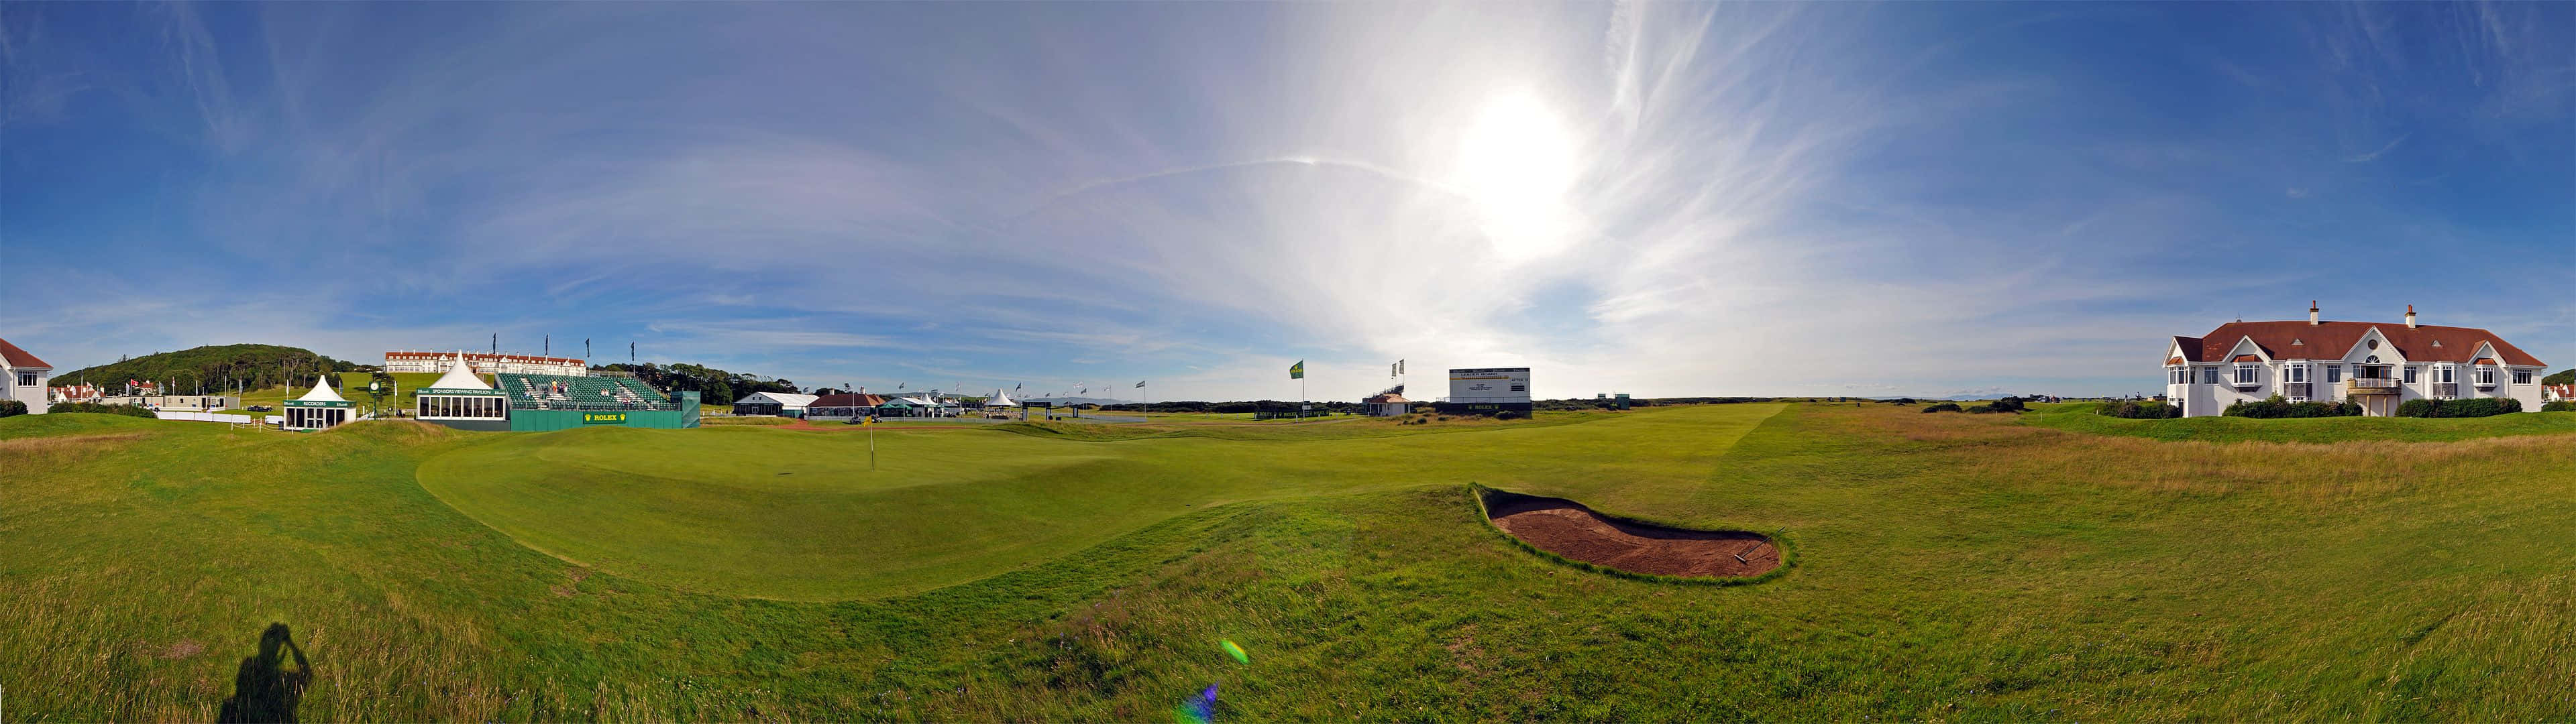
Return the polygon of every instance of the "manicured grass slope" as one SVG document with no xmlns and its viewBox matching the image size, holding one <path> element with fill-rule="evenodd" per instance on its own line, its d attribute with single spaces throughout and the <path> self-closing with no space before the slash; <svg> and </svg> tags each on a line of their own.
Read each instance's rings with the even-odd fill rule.
<svg viewBox="0 0 2576 724">
<path fill-rule="evenodd" d="M 420 460 L 571 435 L 463 435 L 386 422 L 306 437 L 145 420 L 102 431 L 60 421 L 28 438 L 23 417 L 0 422 L 0 582 L 0 673 L 13 720 L 210 719 L 269 621 L 290 623 L 320 673 L 298 712 L 303 719 L 718 719 L 1161 720 L 1181 698 L 1221 681 L 1220 719 L 2421 719 L 2556 719 L 2576 716 L 2565 682 L 2575 680 L 2576 566 L 2576 434 L 2429 443 L 2221 444 L 2068 433 L 2006 418 L 1820 405 L 1791 407 L 1743 432 L 1750 406 L 1653 410 L 1583 424 L 1410 436 L 1404 443 L 1529 434 L 1513 464 L 1456 461 L 1490 484 L 1667 520 L 1761 522 L 1789 529 L 1802 563 L 1769 584 L 1726 588 L 1674 586 L 1581 573 L 1506 545 L 1481 525 L 1464 490 L 1445 481 L 1404 481 L 1182 509 L 1094 543 L 1021 541 L 1075 552 L 946 588 L 866 600 L 808 604 L 723 596 L 569 565 L 529 550 L 439 502 L 409 477 Z M 1500 477 L 1550 469 L 1560 435 L 1584 445 L 1685 446 L 1707 457 L 1551 479 Z M 1123 466 L 1176 465 L 1126 446 L 1211 445 L 1218 454 L 1329 443 L 1194 438 L 1087 443 Z M 1244 644 L 1253 663 L 1240 667 L 1215 650 L 1220 638 Z M 759 438 L 825 434 L 746 429 L 695 432 Z M 1009 432 L 945 433 L 1010 445 Z"/>
<path fill-rule="evenodd" d="M 2033 424 L 2071 431 L 2161 439 L 2224 442 L 2255 441 L 2322 443 L 2363 440 L 2446 441 L 2509 435 L 2576 433 L 2576 412 L 2517 413 L 2480 418 L 2341 417 L 2266 420 L 2223 416 L 2144 420 L 2111 418 L 2093 412 L 2101 403 L 2064 403 L 2041 405 L 2028 417 Z"/>
<path fill-rule="evenodd" d="M 1779 406 L 1739 406 L 1691 416 L 1563 417 L 1592 424 L 1502 424 L 1464 433 L 1432 426 L 1231 427 L 1169 429 L 1033 423 L 1004 430 L 877 432 L 877 470 L 871 473 L 866 435 L 745 429 L 655 430 L 608 428 L 513 438 L 432 457 L 418 472 L 424 486 L 447 502 L 533 547 L 600 570 L 707 592 L 804 600 L 876 597 L 950 585 L 1057 558 L 1198 508 L 1240 501 L 1421 486 L 1458 487 L 1470 481 L 1517 485 L 1588 477 L 1659 490 L 1698 476 L 1730 443 Z M 1154 436 L 1111 443 L 1065 439 L 1085 434 Z"/>
</svg>

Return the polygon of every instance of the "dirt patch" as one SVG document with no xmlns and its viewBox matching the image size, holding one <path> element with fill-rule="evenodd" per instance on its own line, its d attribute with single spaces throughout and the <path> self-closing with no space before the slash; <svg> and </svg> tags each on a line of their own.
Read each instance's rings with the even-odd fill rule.
<svg viewBox="0 0 2576 724">
<path fill-rule="evenodd" d="M 1492 523 L 1509 534 L 1540 549 L 1571 559 L 1630 572 L 1687 577 L 1738 577 L 1758 575 L 1776 569 L 1782 561 L 1778 549 L 1767 537 L 1749 532 L 1688 530 L 1651 525 L 1604 516 L 1569 500 L 1520 495 L 1495 491 L 1485 500 Z"/>
<path fill-rule="evenodd" d="M 190 657 L 202 652 L 204 648 L 203 644 L 192 639 L 181 639 L 168 647 L 158 655 L 163 659 L 178 659 Z"/>
</svg>

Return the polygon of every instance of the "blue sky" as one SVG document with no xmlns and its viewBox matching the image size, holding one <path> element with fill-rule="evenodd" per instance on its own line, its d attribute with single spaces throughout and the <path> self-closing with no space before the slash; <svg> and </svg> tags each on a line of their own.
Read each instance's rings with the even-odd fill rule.
<svg viewBox="0 0 2576 724">
<path fill-rule="evenodd" d="M 0 22 L 0 335 L 67 368 L 201 344 L 267 341 L 368 361 L 387 349 L 480 348 L 612 351 L 833 385 L 1120 390 L 1148 378 L 1158 399 L 1293 397 L 1286 365 L 1307 359 L 1313 398 L 1350 399 L 1376 390 L 1399 357 L 1433 389 L 1444 367 L 1532 365 L 1541 396 L 2153 391 L 2164 339 L 2236 319 L 2297 319 L 2316 298 L 2329 318 L 2392 321 L 2411 302 L 2429 323 L 2488 327 L 2563 369 L 2576 360 L 2576 4 L 1942 4 L 641 4 L 7 4 Z"/>
</svg>

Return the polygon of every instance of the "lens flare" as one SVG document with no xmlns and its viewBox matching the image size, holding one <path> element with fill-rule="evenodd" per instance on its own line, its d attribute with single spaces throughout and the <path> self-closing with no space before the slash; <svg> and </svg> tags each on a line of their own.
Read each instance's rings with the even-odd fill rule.
<svg viewBox="0 0 2576 724">
<path fill-rule="evenodd" d="M 1222 640 L 1221 645 L 1222 650 L 1241 664 L 1249 664 L 1248 654 L 1242 648 L 1230 640 Z"/>
</svg>

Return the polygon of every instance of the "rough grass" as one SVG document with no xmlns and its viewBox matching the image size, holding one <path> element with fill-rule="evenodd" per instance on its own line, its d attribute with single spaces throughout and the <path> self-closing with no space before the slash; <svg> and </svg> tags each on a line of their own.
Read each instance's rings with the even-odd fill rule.
<svg viewBox="0 0 2576 724">
<path fill-rule="evenodd" d="M 781 426 L 793 424 L 797 421 L 791 418 L 772 416 L 749 416 L 731 417 L 705 416 L 700 419 L 702 425 L 722 426 L 726 425 L 741 426 Z"/>
<path fill-rule="evenodd" d="M 1266 447 L 1317 452 L 1288 471 L 1339 467 L 1340 488 L 1314 474 L 1280 475 L 1289 491 L 1178 510 L 1095 540 L 1046 543 L 1066 553 L 947 587 L 825 604 L 739 598 L 578 566 L 530 550 L 433 498 L 410 475 L 421 461 L 534 439 L 575 458 L 622 441 L 595 433 L 671 433 L 749 447 L 714 459 L 757 459 L 769 439 L 850 439 L 771 429 L 460 434 L 381 423 L 304 436 L 142 420 L 135 430 L 64 429 L 22 436 L 32 416 L 0 420 L 0 439 L 143 432 L 76 461 L 38 460 L 39 450 L 0 448 L 0 648 L 11 720 L 210 720 L 269 622 L 289 623 L 320 674 L 296 711 L 302 719 L 1158 720 L 1211 681 L 1221 683 L 1220 720 L 2233 719 L 2555 720 L 2576 717 L 2576 555 L 2564 533 L 2576 519 L 2576 435 L 2511 436 L 2455 442 L 2215 443 L 2073 433 L 1999 416 L 1920 415 L 1907 408 L 1801 405 L 1746 423 L 1723 408 L 1659 408 L 1597 423 L 1338 441 L 1175 439 L 1081 442 L 980 431 L 902 434 L 1009 445 L 1109 448 L 1115 465 L 1261 469 L 1275 459 L 1240 455 Z M 1785 529 L 1798 541 L 1798 569 L 1759 586 L 1685 586 L 1596 575 L 1540 559 L 1493 536 L 1457 484 L 1418 480 L 1408 456 L 1518 490 L 1681 524 L 1732 521 Z M 1220 639 L 1244 645 L 1250 666 L 1224 658 Z M 1117 480 L 1170 494 L 1181 481 Z"/>
<path fill-rule="evenodd" d="M 2220 416 L 2166 419 L 2118 419 L 2093 413 L 2101 403 L 2061 403 L 2037 406 L 2028 416 L 2032 424 L 2071 431 L 2161 439 L 2221 442 L 2253 441 L 2327 443 L 2357 440 L 2450 441 L 2483 437 L 2576 433 L 2576 412 L 2516 413 L 2480 418 L 2332 417 L 2323 418 L 2259 419 Z"/>
</svg>

